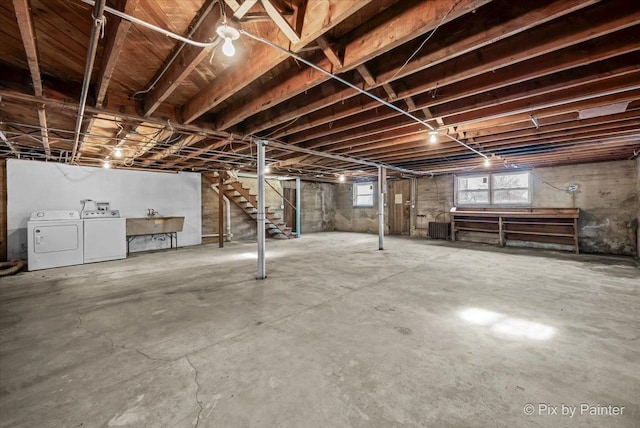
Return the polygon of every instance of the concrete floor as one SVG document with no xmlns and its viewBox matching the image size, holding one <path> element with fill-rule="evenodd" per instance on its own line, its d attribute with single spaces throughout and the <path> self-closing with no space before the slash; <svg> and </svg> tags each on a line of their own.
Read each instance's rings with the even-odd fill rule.
<svg viewBox="0 0 640 428">
<path fill-rule="evenodd" d="M 387 251 L 377 251 L 377 236 L 326 232 L 290 241 L 268 241 L 268 280 L 256 281 L 255 243 L 231 243 L 221 250 L 213 245 L 133 255 L 126 260 L 32 272 L 0 279 L 0 426 L 5 427 L 394 427 L 639 427 L 640 415 L 640 272 L 634 260 L 525 249 L 503 249 L 478 244 L 387 238 Z M 581 413 L 581 404 L 595 406 Z M 534 415 L 525 415 L 531 402 Z"/>
</svg>

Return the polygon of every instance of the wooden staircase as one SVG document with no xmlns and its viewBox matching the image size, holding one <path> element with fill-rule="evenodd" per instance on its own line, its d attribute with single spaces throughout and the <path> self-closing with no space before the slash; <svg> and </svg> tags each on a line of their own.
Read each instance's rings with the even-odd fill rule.
<svg viewBox="0 0 640 428">
<path fill-rule="evenodd" d="M 224 195 L 242 209 L 245 214 L 253 220 L 257 220 L 258 206 L 256 195 L 250 194 L 249 189 L 243 187 L 239 181 L 232 181 L 226 172 L 222 172 L 224 181 L 222 189 Z M 265 227 L 268 234 L 275 238 L 282 239 L 290 239 L 296 237 L 291 228 L 287 226 L 285 222 L 270 211 L 268 207 L 265 207 Z M 203 174 L 213 185 L 218 185 L 218 178 L 211 174 Z"/>
</svg>

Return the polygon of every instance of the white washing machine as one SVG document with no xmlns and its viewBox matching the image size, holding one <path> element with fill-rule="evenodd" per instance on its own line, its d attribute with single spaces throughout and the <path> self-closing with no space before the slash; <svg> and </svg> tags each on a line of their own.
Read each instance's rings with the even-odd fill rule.
<svg viewBox="0 0 640 428">
<path fill-rule="evenodd" d="M 84 220 L 84 263 L 89 263 L 121 259 L 126 258 L 126 218 L 119 218 L 119 213 L 115 210 L 111 210 L 107 212 L 99 213 L 83 212 Z"/>
<path fill-rule="evenodd" d="M 81 264 L 84 256 L 83 220 L 80 219 L 80 212 L 71 210 L 50 210 L 48 211 L 37 211 L 31 214 L 30 219 L 27 224 L 28 242 L 28 271 Z"/>
</svg>

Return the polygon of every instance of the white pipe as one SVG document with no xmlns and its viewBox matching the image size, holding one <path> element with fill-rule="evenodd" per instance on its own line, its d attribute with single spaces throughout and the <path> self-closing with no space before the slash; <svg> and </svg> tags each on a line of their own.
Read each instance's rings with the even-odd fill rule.
<svg viewBox="0 0 640 428">
<path fill-rule="evenodd" d="M 94 1 L 94 6 L 93 27 L 90 38 L 85 67 L 83 82 L 77 116 L 71 163 L 74 163 L 79 150 L 80 134 L 82 126 L 89 89 L 93 67 L 95 60 L 98 44 L 98 34 L 104 30 L 105 19 L 104 12 L 106 0 L 102 0 L 96 5 Z"/>
<path fill-rule="evenodd" d="M 223 198 L 225 202 L 226 220 L 226 234 L 223 235 L 227 237 L 227 242 L 231 242 L 233 235 L 231 231 L 231 222 L 230 203 L 229 199 L 223 194 Z M 213 184 L 212 183 L 211 187 L 219 196 L 219 192 L 217 186 L 218 185 Z M 219 234 L 215 234 L 216 238 Z M 205 237 L 205 235 L 202 236 Z"/>
<path fill-rule="evenodd" d="M 204 48 L 215 47 L 219 42 L 218 38 L 211 42 L 200 42 L 189 39 L 156 26 L 107 6 L 104 10 L 116 16 L 160 33 L 164 35 L 194 46 Z M 85 3 L 91 5 L 95 5 L 95 0 L 81 0 Z"/>
<path fill-rule="evenodd" d="M 257 162 L 258 184 L 258 193 L 257 197 L 258 203 L 257 224 L 258 250 L 258 272 L 257 279 L 266 279 L 266 272 L 265 249 L 266 245 L 265 234 L 265 178 L 265 146 L 269 143 L 265 140 L 257 140 Z"/>
</svg>

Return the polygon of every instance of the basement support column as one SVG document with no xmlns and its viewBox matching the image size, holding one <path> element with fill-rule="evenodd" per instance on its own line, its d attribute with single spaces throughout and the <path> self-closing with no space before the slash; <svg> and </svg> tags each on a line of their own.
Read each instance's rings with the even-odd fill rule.
<svg viewBox="0 0 640 428">
<path fill-rule="evenodd" d="M 299 177 L 296 180 L 296 237 L 300 239 L 301 233 L 301 181 Z"/>
<path fill-rule="evenodd" d="M 219 248 L 224 248 L 224 214 L 223 216 L 224 208 L 224 194 L 223 192 L 224 180 L 222 171 L 219 171 L 218 174 L 218 238 Z"/>
<path fill-rule="evenodd" d="M 412 237 L 416 235 L 417 229 L 417 224 L 416 226 L 417 220 L 417 178 L 410 178 L 411 201 L 410 218 L 410 232 L 409 236 Z"/>
<path fill-rule="evenodd" d="M 386 173 L 386 169 L 378 165 L 378 214 L 379 220 L 378 224 L 379 232 L 379 250 L 384 250 L 384 199 L 385 187 Z"/>
<path fill-rule="evenodd" d="M 265 140 L 257 140 L 257 163 L 258 185 L 258 192 L 257 199 L 258 203 L 257 222 L 258 256 L 258 270 L 257 279 L 261 280 L 266 278 L 266 272 L 265 249 L 266 244 L 265 235 L 266 230 L 265 226 L 265 146 L 269 143 Z"/>
</svg>

